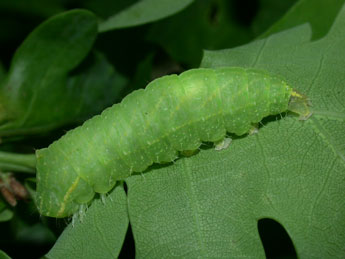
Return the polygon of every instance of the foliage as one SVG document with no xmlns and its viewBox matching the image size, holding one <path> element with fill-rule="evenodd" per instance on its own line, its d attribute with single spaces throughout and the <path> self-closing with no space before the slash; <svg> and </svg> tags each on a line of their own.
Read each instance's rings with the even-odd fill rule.
<svg viewBox="0 0 345 259">
<path fill-rule="evenodd" d="M 258 134 L 234 139 L 228 149 L 217 152 L 207 144 L 196 155 L 181 158 L 172 164 L 152 166 L 148 171 L 130 177 L 116 186 L 104 201 L 99 197 L 91 205 L 82 221 L 75 220 L 66 227 L 67 221 L 39 217 L 32 200 L 21 201 L 13 208 L 0 196 L 0 258 L 21 257 L 20 252 L 24 252 L 25 257 L 35 258 L 46 254 L 46 258 L 111 258 L 119 256 L 133 256 L 133 241 L 136 257 L 162 258 L 171 257 L 248 257 L 263 258 L 270 255 L 271 248 L 263 247 L 258 230 L 258 220 L 268 218 L 279 222 L 291 239 L 299 258 L 343 258 L 345 254 L 345 209 L 344 205 L 345 159 L 344 127 L 345 123 L 345 94 L 343 69 L 345 65 L 345 0 L 333 0 L 331 4 L 322 0 L 276 1 L 269 0 L 245 1 L 208 0 L 202 1 L 181 0 L 101 1 L 45 1 L 41 0 L 19 1 L 3 0 L 0 4 L 0 23 L 4 29 L 0 39 L 4 50 L 0 55 L 0 134 L 2 142 L 0 146 L 0 180 L 9 170 L 34 196 L 35 149 L 47 146 L 66 131 L 123 98 L 127 93 L 144 86 L 155 77 L 196 67 L 240 66 L 261 68 L 282 76 L 294 87 L 309 97 L 313 107 L 313 117 L 303 122 L 287 114 L 263 120 Z M 16 199 L 15 191 L 7 184 L 0 182 L 0 188 L 6 188 Z"/>
</svg>

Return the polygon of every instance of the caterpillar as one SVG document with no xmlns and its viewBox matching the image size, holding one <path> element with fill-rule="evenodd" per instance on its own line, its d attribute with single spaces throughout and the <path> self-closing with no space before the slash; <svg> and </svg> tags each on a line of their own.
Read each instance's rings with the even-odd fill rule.
<svg viewBox="0 0 345 259">
<path fill-rule="evenodd" d="M 136 90 L 124 98 L 121 103 L 116 104 L 67 133 L 48 147 L 36 151 L 37 163 L 37 186 L 36 203 L 39 211 L 42 215 L 54 217 L 67 217 L 77 212 L 80 207 L 89 203 L 96 193 L 105 194 L 111 190 L 117 181 L 125 179 L 134 172 L 141 172 L 154 163 L 163 163 L 175 160 L 181 151 L 190 151 L 198 149 L 202 142 L 223 142 L 227 132 L 241 136 L 248 133 L 254 124 L 260 122 L 264 117 L 284 112 L 288 110 L 300 115 L 300 119 L 307 119 L 310 115 L 308 98 L 294 90 L 281 78 L 263 71 L 248 68 L 224 67 L 225 68 L 207 69 L 202 68 L 188 70 L 179 75 L 170 75 L 159 78 L 149 83 L 145 89 Z"/>
</svg>

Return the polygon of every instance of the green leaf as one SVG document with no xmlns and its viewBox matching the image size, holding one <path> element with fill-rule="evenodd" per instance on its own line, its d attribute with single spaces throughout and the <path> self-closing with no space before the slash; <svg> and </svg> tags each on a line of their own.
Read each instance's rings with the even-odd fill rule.
<svg viewBox="0 0 345 259">
<path fill-rule="evenodd" d="M 57 15 L 43 23 L 30 34 L 17 51 L 12 61 L 10 71 L 7 78 L 0 88 L 0 136 L 19 135 L 43 132 L 65 124 L 83 120 L 99 112 L 116 101 L 120 92 L 126 83 L 125 79 L 119 75 L 101 54 L 97 54 L 88 59 L 69 76 L 68 74 L 83 60 L 90 50 L 97 35 L 97 21 L 94 15 L 88 11 L 82 10 L 74 10 Z"/>
<path fill-rule="evenodd" d="M 4 251 L 0 250 L 0 259 L 10 259 L 12 258 L 8 256 Z"/>
<path fill-rule="evenodd" d="M 254 67 L 267 70 L 286 78 L 291 85 L 309 97 L 313 105 L 314 114 L 308 121 L 299 121 L 291 115 L 267 121 L 257 134 L 233 140 L 229 148 L 218 152 L 211 148 L 202 150 L 195 156 L 180 159 L 172 165 L 154 168 L 144 175 L 138 175 L 127 179 L 128 193 L 129 215 L 136 245 L 136 257 L 141 258 L 186 257 L 191 258 L 200 257 L 265 258 L 265 253 L 260 240 L 257 227 L 258 219 L 271 218 L 277 221 L 285 228 L 293 242 L 299 258 L 340 258 L 344 257 L 345 229 L 344 183 L 345 179 L 345 89 L 344 85 L 345 49 L 345 5 L 327 36 L 317 41 L 310 41 L 311 31 L 308 26 L 298 27 L 237 48 L 220 51 L 207 51 L 202 63 L 202 67 L 237 66 Z"/>
<path fill-rule="evenodd" d="M 136 3 L 120 12 L 110 17 L 104 21 L 99 24 L 99 31 L 103 32 L 115 29 L 130 27 L 144 24 L 162 19 L 172 15 L 180 11 L 186 7 L 194 1 L 192 0 L 141 0 Z"/>
<path fill-rule="evenodd" d="M 1 198 L 0 200 L 0 222 L 8 221 L 12 219 L 13 215 L 13 211 L 7 208 L 6 204 L 2 200 Z M 1 254 L 0 257 L 1 259 Z"/>
<path fill-rule="evenodd" d="M 128 218 L 126 194 L 122 186 L 117 186 L 103 202 L 99 199 L 92 203 L 92 205 L 87 211 L 87 216 L 85 219 L 77 220 L 72 224 L 67 227 L 54 246 L 45 257 L 50 258 L 117 258 L 120 252 L 125 237 L 129 222 Z"/>
<path fill-rule="evenodd" d="M 337 14 L 343 5 L 345 1 L 343 0 L 332 0 L 331 2 L 322 0 L 300 0 L 276 23 L 260 36 L 260 38 L 264 38 L 271 34 L 291 28 L 304 23 L 310 23 L 313 32 L 312 39 L 318 39 L 326 35 L 326 34 L 332 25 Z"/>
<path fill-rule="evenodd" d="M 25 133 L 35 131 L 40 131 L 39 127 L 50 127 L 58 125 L 62 123 L 63 117 L 66 113 L 66 104 L 76 97 L 68 93 L 72 90 L 66 87 L 66 77 L 68 72 L 77 66 L 89 51 L 97 34 L 97 26 L 96 19 L 91 12 L 80 10 L 74 10 L 57 15 L 43 23 L 29 35 L 17 51 L 12 61 L 11 67 L 6 81 L 0 89 L 0 121 L 2 121 L 0 128 L 0 135 L 4 135 L 15 134 L 19 131 Z"/>
</svg>

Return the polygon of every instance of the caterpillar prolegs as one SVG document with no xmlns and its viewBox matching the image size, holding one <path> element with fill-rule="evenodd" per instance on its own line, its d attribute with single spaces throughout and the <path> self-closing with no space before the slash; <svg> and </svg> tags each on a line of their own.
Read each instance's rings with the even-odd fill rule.
<svg viewBox="0 0 345 259">
<path fill-rule="evenodd" d="M 225 137 L 227 132 L 242 135 L 249 132 L 253 124 L 260 122 L 265 116 L 277 114 L 290 110 L 305 119 L 310 115 L 307 98 L 293 90 L 284 80 L 267 72 L 235 67 L 212 69 L 191 69 L 179 75 L 168 75 L 152 81 L 146 88 L 135 91 L 124 98 L 122 102 L 114 105 L 86 122 L 81 126 L 68 132 L 63 137 L 46 148 L 37 151 L 37 190 L 36 203 L 41 214 L 53 217 L 66 217 L 77 211 L 79 206 L 86 204 L 92 200 L 95 193 L 103 194 L 109 192 L 114 186 L 116 182 L 129 176 L 134 172 L 141 172 L 154 163 L 170 162 L 176 159 L 180 151 L 195 150 L 204 142 L 221 142 Z"/>
</svg>

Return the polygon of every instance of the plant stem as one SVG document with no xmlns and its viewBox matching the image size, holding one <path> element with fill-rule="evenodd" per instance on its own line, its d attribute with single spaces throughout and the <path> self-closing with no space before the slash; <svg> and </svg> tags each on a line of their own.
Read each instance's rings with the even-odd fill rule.
<svg viewBox="0 0 345 259">
<path fill-rule="evenodd" d="M 36 156 L 33 154 L 22 154 L 0 151 L 0 170 L 3 171 L 17 171 L 29 173 L 33 173 L 35 172 L 36 162 Z"/>
</svg>

